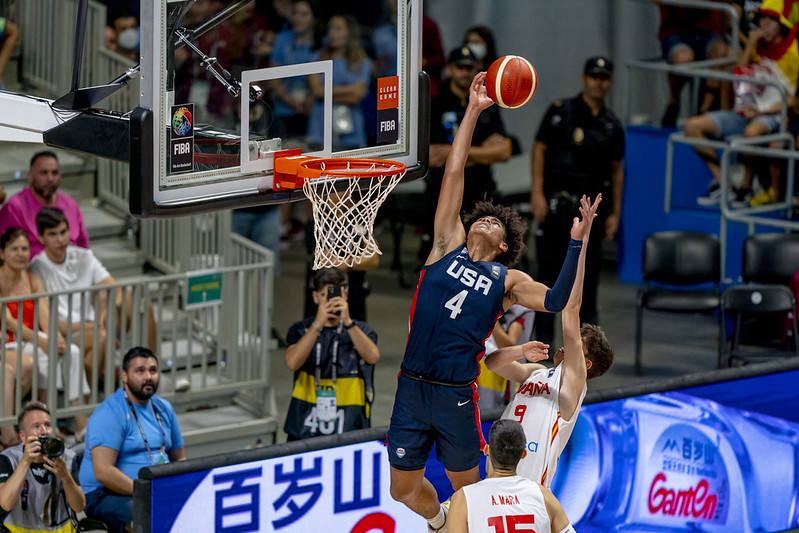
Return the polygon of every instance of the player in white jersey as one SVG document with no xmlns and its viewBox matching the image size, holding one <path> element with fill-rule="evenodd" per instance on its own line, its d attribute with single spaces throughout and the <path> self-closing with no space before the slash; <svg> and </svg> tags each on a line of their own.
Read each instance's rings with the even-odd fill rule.
<svg viewBox="0 0 799 533">
<path fill-rule="evenodd" d="M 597 326 L 587 324 L 581 327 L 579 317 L 589 231 L 584 236 L 575 280 L 569 300 L 561 314 L 563 327 L 564 346 L 555 353 L 553 369 L 540 364 L 522 364 L 516 361 L 522 357 L 532 361 L 541 360 L 540 352 L 549 347 L 539 342 L 531 342 L 521 346 L 505 347 L 486 357 L 486 366 L 498 374 L 521 385 L 502 415 L 502 419 L 513 419 L 521 423 L 527 438 L 525 454 L 518 467 L 519 474 L 549 487 L 555 472 L 558 459 L 571 434 L 586 392 L 586 380 L 602 375 L 612 364 L 614 354 L 603 331 Z M 601 194 L 591 207 L 594 213 L 601 199 Z M 590 203 L 584 195 L 581 201 L 583 208 Z"/>
<path fill-rule="evenodd" d="M 463 487 L 452 496 L 448 518 L 448 533 L 494 533 L 514 531 L 536 533 L 566 533 L 574 531 L 561 505 L 549 489 L 517 474 L 516 468 L 525 450 L 526 440 L 524 432 L 518 422 L 501 419 L 493 424 L 490 433 L 489 443 L 486 447 L 488 477 L 482 481 Z"/>
</svg>

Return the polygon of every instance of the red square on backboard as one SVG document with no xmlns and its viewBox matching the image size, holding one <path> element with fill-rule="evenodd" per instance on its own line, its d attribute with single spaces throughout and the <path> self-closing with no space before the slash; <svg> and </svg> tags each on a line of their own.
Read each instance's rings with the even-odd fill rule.
<svg viewBox="0 0 799 533">
<path fill-rule="evenodd" d="M 377 109 L 380 110 L 396 108 L 398 107 L 398 76 L 392 76 L 390 77 L 386 77 L 378 78 L 377 83 Z"/>
</svg>

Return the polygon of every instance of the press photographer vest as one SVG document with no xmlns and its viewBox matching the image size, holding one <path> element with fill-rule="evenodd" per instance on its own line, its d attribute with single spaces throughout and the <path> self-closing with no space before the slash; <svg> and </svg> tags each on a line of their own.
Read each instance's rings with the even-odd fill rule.
<svg viewBox="0 0 799 533">
<path fill-rule="evenodd" d="M 47 532 L 72 533 L 76 531 L 72 521 L 72 512 L 67 503 L 62 483 L 57 479 L 52 484 L 53 475 L 40 464 L 33 464 L 27 472 L 22 492 L 16 506 L 4 517 L 4 511 L 0 508 L 1 531 L 20 532 Z M 4 450 L 0 455 L 9 461 L 12 473 L 18 466 L 23 454 L 22 444 Z M 75 453 L 66 448 L 63 456 L 69 472 L 75 477 Z M 0 483 L 7 480 L 4 470 L 0 475 Z M 57 500 L 53 506 L 53 499 Z"/>
</svg>

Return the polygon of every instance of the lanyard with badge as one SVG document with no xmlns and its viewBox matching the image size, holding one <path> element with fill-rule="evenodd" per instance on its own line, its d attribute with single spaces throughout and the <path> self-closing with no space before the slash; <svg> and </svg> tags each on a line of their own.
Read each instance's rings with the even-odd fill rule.
<svg viewBox="0 0 799 533">
<path fill-rule="evenodd" d="M 146 435 L 141 425 L 133 405 L 129 398 L 126 397 L 126 401 L 140 432 L 152 464 L 163 464 L 167 462 L 166 457 L 166 452 L 165 448 L 166 442 L 166 435 L 163 426 L 159 410 L 155 406 L 154 402 L 150 402 L 152 405 L 154 414 L 160 430 L 162 439 L 162 443 L 159 452 L 159 458 L 155 461 Z"/>
<path fill-rule="evenodd" d="M 322 388 L 321 383 L 321 366 L 322 344 L 319 339 L 315 346 L 316 355 L 315 362 L 315 370 L 316 408 L 317 420 L 320 422 L 329 422 L 336 419 L 337 409 L 335 385 L 337 378 L 337 362 L 339 347 L 339 339 L 343 325 L 339 324 L 333 344 L 332 355 L 332 374 L 333 388 Z"/>
</svg>

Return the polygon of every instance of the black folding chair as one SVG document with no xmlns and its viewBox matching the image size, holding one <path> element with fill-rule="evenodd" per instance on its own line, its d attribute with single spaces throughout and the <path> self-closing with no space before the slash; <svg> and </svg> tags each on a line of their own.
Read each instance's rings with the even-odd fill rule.
<svg viewBox="0 0 799 533">
<path fill-rule="evenodd" d="M 794 312 L 796 303 L 792 292 L 785 286 L 776 284 L 766 285 L 755 284 L 731 287 L 722 293 L 721 314 L 722 320 L 721 333 L 723 356 L 723 363 L 729 367 L 735 358 L 747 363 L 752 359 L 799 356 L 799 343 L 797 343 L 797 318 Z M 753 345 L 741 341 L 747 321 L 759 317 L 767 317 L 768 320 L 761 322 L 781 326 L 786 314 L 790 312 L 792 337 L 784 334 L 782 327 L 775 327 L 776 336 Z M 731 339 L 727 338 L 726 317 L 734 319 L 734 326 Z M 762 334 L 757 336 L 759 341 L 762 337 Z M 758 327 L 759 333 L 763 329 Z"/>
<path fill-rule="evenodd" d="M 635 372 L 640 375 L 642 371 L 642 326 L 644 309 L 681 313 L 710 313 L 719 308 L 720 248 L 718 238 L 714 235 L 704 233 L 684 231 L 665 231 L 652 234 L 645 240 L 643 252 L 643 278 L 647 285 L 638 291 L 636 323 Z M 714 284 L 712 290 L 699 289 L 695 286 L 709 282 Z M 721 361 L 721 354 L 719 350 L 719 365 Z M 664 285 L 678 286 L 668 288 Z"/>
</svg>

